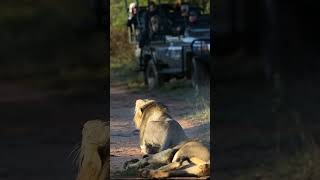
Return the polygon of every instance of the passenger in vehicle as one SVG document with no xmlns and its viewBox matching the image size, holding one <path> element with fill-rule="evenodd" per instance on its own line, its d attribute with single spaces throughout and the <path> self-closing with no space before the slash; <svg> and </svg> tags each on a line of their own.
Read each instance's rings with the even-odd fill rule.
<svg viewBox="0 0 320 180">
<path fill-rule="evenodd" d="M 190 34 L 190 30 L 197 27 L 200 27 L 200 24 L 198 18 L 199 15 L 198 14 L 196 11 L 190 11 L 189 17 L 188 19 L 188 23 L 184 30 L 184 34 L 185 36 L 189 36 Z"/>
<path fill-rule="evenodd" d="M 183 17 L 187 17 L 189 12 L 189 8 L 188 4 L 182 4 L 180 10 L 181 8 L 181 16 Z"/>
<path fill-rule="evenodd" d="M 151 0 L 148 7 L 148 12 L 150 20 L 152 16 L 159 15 L 158 9 L 156 3 L 152 1 Z"/>
<path fill-rule="evenodd" d="M 152 1 L 149 4 L 148 10 L 149 28 L 149 40 L 153 40 L 154 41 L 156 40 L 160 40 L 164 38 L 164 36 L 162 36 L 166 33 L 164 29 L 164 24 L 161 24 L 161 17 L 160 17 L 157 5 Z M 163 21 L 162 23 L 164 23 Z"/>
<path fill-rule="evenodd" d="M 180 8 L 176 11 L 175 16 L 175 21 L 171 24 L 173 24 L 172 30 L 174 35 L 182 35 L 184 30 L 183 27 L 185 27 L 187 23 L 188 19 L 189 11 L 189 5 L 187 4 L 181 4 Z"/>
<path fill-rule="evenodd" d="M 160 21 L 158 9 L 156 3 L 152 1 L 150 1 L 148 6 L 147 9 L 146 13 L 144 13 L 142 17 L 143 21 L 142 20 L 143 26 L 141 32 L 138 38 L 139 40 L 139 47 L 142 47 L 151 40 L 153 40 L 159 33 L 159 21 Z"/>
<path fill-rule="evenodd" d="M 133 32 L 133 29 L 137 27 L 137 16 L 136 18 L 137 12 L 137 6 L 135 2 L 131 3 L 130 2 L 129 9 L 129 15 L 127 23 L 127 26 L 130 27 L 130 31 Z"/>
<path fill-rule="evenodd" d="M 198 13 L 195 11 L 190 11 L 189 14 L 187 22 L 179 25 L 178 26 L 176 29 L 176 30 L 178 33 L 178 35 L 186 35 L 188 34 L 188 30 L 192 29 L 193 28 L 198 26 L 199 25 L 198 20 Z"/>
<path fill-rule="evenodd" d="M 189 15 L 188 20 L 187 28 L 191 28 L 195 27 L 199 25 L 198 17 L 198 13 L 195 11 L 190 11 Z"/>
<path fill-rule="evenodd" d="M 160 40 L 162 37 L 161 33 L 160 18 L 158 15 L 155 15 L 151 17 L 150 22 L 150 26 L 149 30 L 150 28 L 149 39 L 152 40 Z"/>
</svg>

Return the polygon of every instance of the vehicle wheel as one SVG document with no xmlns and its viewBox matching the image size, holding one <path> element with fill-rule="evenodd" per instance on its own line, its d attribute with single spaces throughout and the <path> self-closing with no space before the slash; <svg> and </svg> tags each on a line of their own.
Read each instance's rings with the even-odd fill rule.
<svg viewBox="0 0 320 180">
<path fill-rule="evenodd" d="M 158 87 L 159 87 L 160 83 L 159 75 L 156 67 L 153 61 L 151 60 L 149 60 L 145 71 L 145 82 L 148 87 L 149 90 L 152 90 Z"/>
<path fill-rule="evenodd" d="M 192 72 L 191 76 L 192 82 L 193 87 L 197 90 L 201 87 L 204 86 L 210 86 L 210 79 L 207 68 L 206 69 L 205 64 L 200 61 L 199 61 L 195 58 L 193 58 L 192 61 Z"/>
</svg>

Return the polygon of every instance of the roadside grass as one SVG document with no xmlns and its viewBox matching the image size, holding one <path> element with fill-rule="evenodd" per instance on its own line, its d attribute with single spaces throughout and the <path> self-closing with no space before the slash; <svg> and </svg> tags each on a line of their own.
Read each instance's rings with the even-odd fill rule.
<svg viewBox="0 0 320 180">
<path fill-rule="evenodd" d="M 194 98 L 197 99 L 193 102 L 188 102 L 191 104 L 192 103 L 194 110 L 191 114 L 186 114 L 184 118 L 185 119 L 191 120 L 200 123 L 206 123 L 210 121 L 210 101 L 206 100 L 202 97 L 197 97 L 199 98 Z"/>
<path fill-rule="evenodd" d="M 129 89 L 139 89 L 144 87 L 142 73 L 136 71 L 136 66 L 137 68 L 136 62 L 134 62 L 134 60 L 127 57 L 110 57 L 110 79 L 111 83 L 116 84 L 126 85 Z"/>
<path fill-rule="evenodd" d="M 157 94 L 161 97 L 168 97 L 173 98 L 177 100 L 185 101 L 191 108 L 192 106 L 192 111 L 181 116 L 182 119 L 187 119 L 199 124 L 202 124 L 210 122 L 210 95 L 208 94 L 197 95 L 195 90 L 192 86 L 191 82 L 189 80 L 183 79 L 177 80 L 175 79 L 170 82 L 166 83 L 161 87 L 158 89 L 153 91 L 154 94 Z"/>
<path fill-rule="evenodd" d="M 197 132 L 195 132 L 195 137 L 200 139 L 203 144 L 205 144 L 210 150 L 210 133 L 214 133 L 210 131 L 210 124 L 214 122 L 211 122 L 210 111 L 210 100 L 206 99 L 202 97 L 196 97 L 194 102 L 189 101 L 189 103 L 192 103 L 193 109 L 192 113 L 188 113 L 183 116 L 183 119 L 187 119 L 188 121 L 192 121 L 198 128 Z"/>
<path fill-rule="evenodd" d="M 124 27 L 111 27 L 110 34 L 110 51 L 111 49 L 110 56 L 110 83 L 113 84 L 124 85 L 131 90 L 141 90 L 145 89 L 143 79 L 142 73 L 137 71 L 138 65 L 134 54 L 135 46 L 128 43 L 127 32 Z"/>
</svg>

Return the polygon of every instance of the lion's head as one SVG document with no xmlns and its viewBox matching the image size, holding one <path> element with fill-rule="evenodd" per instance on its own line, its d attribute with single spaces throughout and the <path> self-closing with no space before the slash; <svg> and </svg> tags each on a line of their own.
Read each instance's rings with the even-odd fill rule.
<svg viewBox="0 0 320 180">
<path fill-rule="evenodd" d="M 138 99 L 137 101 L 136 99 L 135 108 L 135 112 L 133 120 L 137 129 L 141 129 L 140 128 L 142 122 L 143 108 L 147 106 L 149 104 L 156 101 L 148 99 Z"/>
<path fill-rule="evenodd" d="M 98 120 L 92 120 L 85 123 L 82 132 L 82 139 L 81 146 L 79 150 L 79 156 L 77 160 L 79 171 L 77 176 L 77 180 L 105 180 L 109 172 L 109 154 L 108 150 L 109 150 L 108 146 L 109 142 L 109 127 L 106 122 Z"/>
<path fill-rule="evenodd" d="M 135 108 L 135 112 L 133 120 L 137 129 L 140 129 L 143 119 L 143 114 L 148 111 L 149 115 L 150 113 L 154 116 L 152 117 L 156 117 L 168 112 L 168 108 L 163 104 L 154 100 L 148 99 L 140 99 L 136 100 Z"/>
</svg>

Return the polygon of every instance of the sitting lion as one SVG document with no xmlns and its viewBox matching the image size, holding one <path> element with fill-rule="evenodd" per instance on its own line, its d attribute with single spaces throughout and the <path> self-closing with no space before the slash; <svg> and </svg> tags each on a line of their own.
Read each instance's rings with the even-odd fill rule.
<svg viewBox="0 0 320 180">
<path fill-rule="evenodd" d="M 202 144 L 199 141 L 192 139 L 185 141 L 176 146 L 152 155 L 146 156 L 142 160 L 135 159 L 128 161 L 124 164 L 124 169 L 135 169 L 140 171 L 142 176 L 148 178 L 155 178 L 182 177 L 187 177 L 194 176 L 199 177 L 210 176 L 210 153 L 208 149 Z"/>
<path fill-rule="evenodd" d="M 109 127 L 106 122 L 98 120 L 92 120 L 85 123 L 82 132 L 82 139 L 81 146 L 79 150 L 78 165 L 79 171 L 76 180 L 106 180 L 109 175 L 109 156 L 110 158 L 109 151 Z"/>
<path fill-rule="evenodd" d="M 184 131 L 178 122 L 176 121 L 169 115 L 168 108 L 162 104 L 153 100 L 145 99 L 146 100 L 137 99 L 135 106 L 135 112 L 133 121 L 134 121 L 136 128 L 140 130 L 140 146 L 142 153 L 147 154 L 154 154 L 169 148 L 177 145 L 181 142 L 187 139 Z"/>
</svg>

